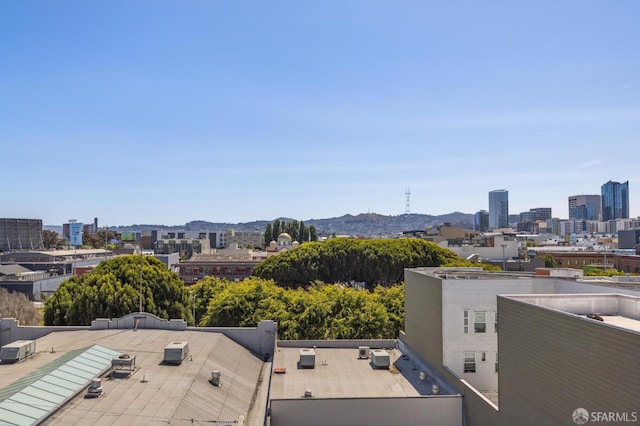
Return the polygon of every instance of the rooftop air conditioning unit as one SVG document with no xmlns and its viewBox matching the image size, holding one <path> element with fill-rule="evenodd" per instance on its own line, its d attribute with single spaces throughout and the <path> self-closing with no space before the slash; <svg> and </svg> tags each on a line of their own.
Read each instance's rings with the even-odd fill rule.
<svg viewBox="0 0 640 426">
<path fill-rule="evenodd" d="M 315 350 L 306 348 L 304 349 L 300 349 L 300 354 L 299 363 L 301 368 L 315 368 Z"/>
<path fill-rule="evenodd" d="M 370 347 L 366 346 L 359 346 L 358 353 L 358 359 L 368 359 L 369 357 Z"/>
<path fill-rule="evenodd" d="M 36 344 L 35 340 L 17 340 L 0 348 L 0 361 L 3 363 L 12 363 L 20 361 L 32 356 L 36 353 Z"/>
<path fill-rule="evenodd" d="M 184 359 L 189 355 L 189 343 L 185 341 L 179 341 L 168 344 L 164 349 L 164 357 L 163 361 L 167 364 L 181 364 Z"/>
<path fill-rule="evenodd" d="M 384 350 L 380 349 L 374 349 L 370 352 L 372 363 L 375 368 L 390 368 L 390 356 L 388 352 Z"/>
</svg>

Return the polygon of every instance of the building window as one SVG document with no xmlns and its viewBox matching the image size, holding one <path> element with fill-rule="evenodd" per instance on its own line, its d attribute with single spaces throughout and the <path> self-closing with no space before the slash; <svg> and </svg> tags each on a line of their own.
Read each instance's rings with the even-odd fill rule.
<svg viewBox="0 0 640 426">
<path fill-rule="evenodd" d="M 467 373 L 475 373 L 476 371 L 475 356 L 475 352 L 465 352 L 464 355 L 464 372 Z"/>
<path fill-rule="evenodd" d="M 557 259 L 557 264 L 558 266 L 562 266 L 562 259 Z"/>
<path fill-rule="evenodd" d="M 484 312 L 475 312 L 474 323 L 474 329 L 476 333 L 485 333 L 486 331 L 486 313 Z"/>
<path fill-rule="evenodd" d="M 484 362 L 486 361 L 486 352 L 481 352 L 481 361 Z"/>
<path fill-rule="evenodd" d="M 499 370 L 498 365 L 498 354 L 496 351 L 495 356 L 495 371 L 497 374 Z"/>
<path fill-rule="evenodd" d="M 495 334 L 496 333 L 498 332 L 498 314 L 499 313 L 495 312 L 494 330 Z"/>
<path fill-rule="evenodd" d="M 464 334 L 468 334 L 469 330 L 469 312 L 468 310 L 464 310 L 463 315 L 463 330 Z"/>
</svg>

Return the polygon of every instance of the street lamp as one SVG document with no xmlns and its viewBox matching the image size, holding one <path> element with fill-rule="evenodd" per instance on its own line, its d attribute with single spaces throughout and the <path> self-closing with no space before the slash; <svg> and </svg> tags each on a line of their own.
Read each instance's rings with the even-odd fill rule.
<svg viewBox="0 0 640 426">
<path fill-rule="evenodd" d="M 139 312 L 142 313 L 143 306 L 142 285 L 142 278 L 143 260 L 142 249 L 142 245 L 140 242 L 140 264 L 139 289 Z"/>
<path fill-rule="evenodd" d="M 503 267 L 503 271 L 506 271 L 506 265 L 505 248 L 506 248 L 510 247 L 506 244 L 501 244 L 502 249 Z"/>
<path fill-rule="evenodd" d="M 107 243 L 108 235 L 108 227 L 104 227 L 105 239 L 105 246 L 104 244 L 105 252 L 105 259 L 107 258 L 108 248 L 107 250 L 108 241 Z"/>
<path fill-rule="evenodd" d="M 193 314 L 194 322 L 194 326 L 197 327 L 196 313 L 196 309 L 195 300 L 197 299 L 197 295 L 194 293 L 192 296 Z"/>
</svg>

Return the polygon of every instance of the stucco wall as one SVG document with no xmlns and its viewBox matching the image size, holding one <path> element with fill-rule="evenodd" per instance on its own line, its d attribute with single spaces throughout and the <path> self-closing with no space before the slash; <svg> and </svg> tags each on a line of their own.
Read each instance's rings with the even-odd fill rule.
<svg viewBox="0 0 640 426">
<path fill-rule="evenodd" d="M 271 426 L 324 426 L 328 425 L 339 426 L 404 425 L 411 426 L 415 425 L 428 426 L 462 426 L 462 396 L 427 396 L 425 397 L 395 398 L 368 398 L 322 399 L 311 398 L 271 400 Z"/>
</svg>

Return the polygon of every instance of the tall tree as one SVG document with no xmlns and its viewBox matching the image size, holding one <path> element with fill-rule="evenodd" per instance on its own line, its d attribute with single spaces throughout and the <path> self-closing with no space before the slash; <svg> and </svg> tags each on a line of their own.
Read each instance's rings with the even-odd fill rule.
<svg viewBox="0 0 640 426">
<path fill-rule="evenodd" d="M 81 277 L 73 277 L 63 282 L 55 293 L 45 302 L 44 319 L 46 325 L 89 325 L 91 321 L 99 317 L 119 317 L 139 310 L 140 289 L 142 289 L 143 310 L 165 319 L 180 318 L 191 321 L 188 294 L 184 284 L 176 274 L 168 270 L 162 262 L 150 256 L 121 256 L 101 262 L 92 272 Z"/>
<path fill-rule="evenodd" d="M 281 223 L 279 219 L 276 219 L 273 223 L 273 240 L 275 240 L 277 241 L 278 236 L 283 232 L 281 228 Z"/>
<path fill-rule="evenodd" d="M 45 249 L 55 249 L 60 247 L 63 245 L 63 241 L 58 233 L 54 231 L 47 230 L 43 230 L 42 235 L 43 245 Z"/>
<path fill-rule="evenodd" d="M 273 227 L 271 223 L 267 223 L 265 231 L 264 234 L 264 248 L 269 247 L 270 242 L 273 241 Z"/>
<path fill-rule="evenodd" d="M 303 221 L 300 221 L 298 231 L 298 238 L 297 240 L 301 243 L 307 241 L 306 235 L 308 232 Z"/>
</svg>

